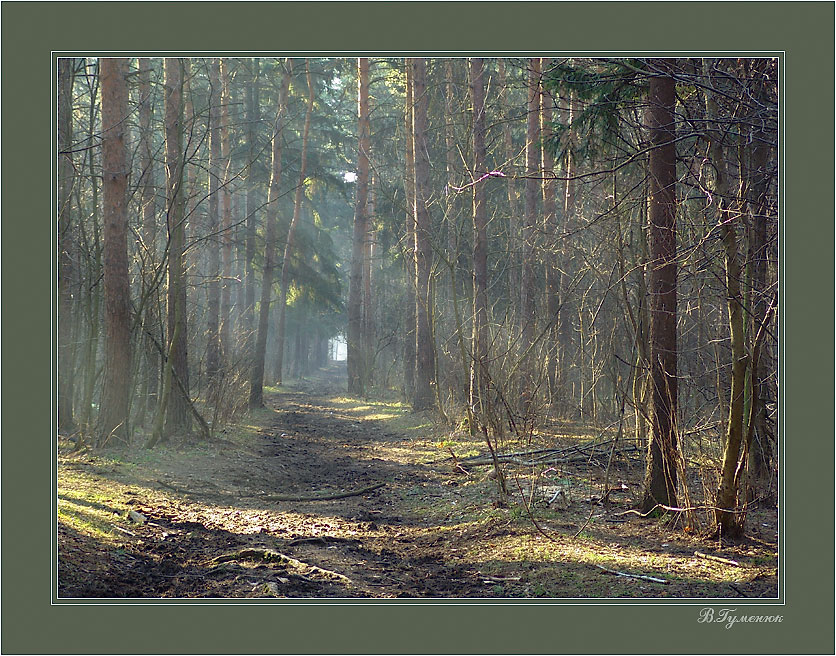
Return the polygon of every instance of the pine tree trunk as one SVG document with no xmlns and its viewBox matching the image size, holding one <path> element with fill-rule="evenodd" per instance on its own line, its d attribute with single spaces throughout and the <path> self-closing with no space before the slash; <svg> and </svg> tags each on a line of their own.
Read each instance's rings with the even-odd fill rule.
<svg viewBox="0 0 836 656">
<path fill-rule="evenodd" d="M 220 182 L 223 172 L 221 164 L 221 99 L 220 60 L 214 57 L 209 63 L 210 98 L 209 103 L 209 140 L 210 144 L 209 165 L 209 196 L 207 249 L 208 253 L 207 314 L 207 353 L 206 370 L 209 383 L 209 397 L 215 398 L 218 390 L 221 362 L 220 319 L 220 224 Z"/>
<path fill-rule="evenodd" d="M 183 135 L 183 59 L 167 58 L 165 62 L 165 147 L 167 182 L 167 203 L 166 212 L 169 241 L 168 282 L 168 319 L 169 351 L 173 353 L 171 369 L 182 385 L 171 385 L 167 402 L 165 435 L 190 431 L 192 418 L 190 408 L 187 339 L 186 287 L 184 271 L 185 227 L 185 205 Z M 176 345 L 170 344 L 176 337 Z"/>
<path fill-rule="evenodd" d="M 372 174 L 369 188 L 367 206 L 367 227 L 364 251 L 363 274 L 363 348 L 365 357 L 364 370 L 364 389 L 373 384 L 374 374 L 374 340 L 375 330 L 373 300 L 373 262 L 375 242 L 375 235 L 373 230 L 375 209 L 374 186 L 374 178 Z"/>
<path fill-rule="evenodd" d="M 230 363 L 232 351 L 232 327 L 231 304 L 232 268 L 232 212 L 230 131 L 229 122 L 230 91 L 227 59 L 220 59 L 221 97 L 220 139 L 221 143 L 221 185 L 220 194 L 222 223 L 221 228 L 221 243 L 222 265 L 220 310 L 219 327 L 222 358 L 225 364 Z"/>
<path fill-rule="evenodd" d="M 277 382 L 280 386 L 282 382 L 285 337 L 286 307 L 290 277 L 291 259 L 295 245 L 295 235 L 300 217 L 307 172 L 307 154 L 311 117 L 314 99 L 314 94 L 308 61 L 306 59 L 306 76 L 308 87 L 308 100 L 302 140 L 302 148 L 299 180 L 295 192 L 294 210 L 285 245 L 281 271 L 280 296 L 278 307 L 277 347 Z"/>
<path fill-rule="evenodd" d="M 574 312 L 574 300 L 569 288 L 571 277 L 575 270 L 574 259 L 569 240 L 576 228 L 576 209 L 575 176 L 577 172 L 577 164 L 574 149 L 576 138 L 575 131 L 570 128 L 569 135 L 569 144 L 564 159 L 564 165 L 566 181 L 563 190 L 562 206 L 563 210 L 561 256 L 563 266 L 558 283 L 560 302 L 557 321 L 558 349 L 557 387 L 563 391 L 566 397 L 570 396 L 567 381 L 569 377 L 571 366 L 569 355 L 572 345 L 572 335 L 573 329 L 570 319 Z M 575 93 L 570 91 L 566 122 L 570 126 L 577 116 L 577 99 Z M 568 398 L 561 403 L 564 413 L 570 405 Z"/>
<path fill-rule="evenodd" d="M 413 96 L 414 102 L 413 131 L 415 167 L 415 249 L 416 271 L 416 358 L 415 389 L 412 404 L 414 410 L 426 410 L 436 405 L 433 387 L 435 374 L 434 351 L 431 328 L 432 302 L 430 280 L 432 264 L 432 226 L 429 213 L 429 185 L 430 169 L 428 145 L 427 141 L 429 100 L 426 90 L 426 60 L 417 57 L 413 62 Z"/>
<path fill-rule="evenodd" d="M 515 325 L 519 325 L 520 296 L 521 292 L 519 257 L 519 218 L 517 194 L 515 177 L 509 174 L 506 184 L 509 210 L 508 227 L 508 277 L 510 312 Z M 505 59 L 501 58 L 498 61 L 498 76 L 500 99 L 505 115 L 502 127 L 504 150 L 504 157 L 509 163 L 513 163 L 517 155 L 513 145 L 512 126 L 510 114 L 511 104 L 508 98 L 509 90 L 506 70 Z"/>
<path fill-rule="evenodd" d="M 292 72 L 290 58 L 285 60 L 286 68 L 283 76 L 272 139 L 272 154 L 271 177 L 269 188 L 266 221 L 264 263 L 258 325 L 251 371 L 249 405 L 252 409 L 264 406 L 263 393 L 268 327 L 274 271 L 278 222 L 278 202 L 280 191 L 282 164 L 282 143 L 283 117 L 287 105 L 288 93 Z"/>
<path fill-rule="evenodd" d="M 488 280 L 487 259 L 487 212 L 485 186 L 484 182 L 477 182 L 473 187 L 473 313 L 472 356 L 470 379 L 470 404 L 472 408 L 478 408 L 488 381 L 487 358 L 489 345 L 487 289 Z M 474 180 L 478 180 L 487 173 L 485 135 L 485 104 L 484 61 L 474 57 L 471 61 L 470 89 L 473 115 L 472 130 L 474 163 L 472 174 Z"/>
<path fill-rule="evenodd" d="M 58 326 L 58 426 L 60 431 L 68 433 L 76 428 L 73 409 L 74 375 L 72 369 L 72 329 L 73 301 L 72 286 L 75 251 L 70 210 L 74 175 L 74 166 L 71 152 L 72 146 L 72 99 L 74 58 L 58 58 L 58 65 L 58 221 L 58 234 L 59 256 L 58 279 L 59 315 Z"/>
<path fill-rule="evenodd" d="M 154 272 L 157 266 L 157 253 L 156 244 L 157 236 L 155 180 L 155 164 L 153 154 L 151 83 L 152 59 L 140 58 L 138 62 L 140 147 L 139 148 L 141 177 L 139 182 L 141 191 L 142 237 L 143 257 L 147 270 Z M 150 290 L 151 296 L 145 302 L 144 309 L 143 328 L 146 333 L 143 337 L 145 366 L 144 381 L 145 398 L 140 401 L 142 405 L 141 413 L 144 417 L 146 411 L 153 411 L 158 401 L 158 384 L 160 372 L 160 357 L 153 340 L 161 337 L 156 329 L 158 322 L 157 309 L 158 289 Z M 143 284 L 143 296 L 148 293 Z"/>
<path fill-rule="evenodd" d="M 248 160 L 246 201 L 246 242 L 245 265 L 245 295 L 243 315 L 246 362 L 251 363 L 255 349 L 255 276 L 253 264 L 255 253 L 258 218 L 257 182 L 254 167 L 257 154 L 256 127 L 260 120 L 259 65 L 259 59 L 255 58 L 251 60 L 252 78 L 248 88 L 246 113 L 247 118 Z"/>
<path fill-rule="evenodd" d="M 301 335 L 300 340 L 299 356 L 300 366 L 300 376 L 303 377 L 310 375 L 310 333 L 307 322 L 306 312 L 300 320 L 300 331 Z"/>
<path fill-rule="evenodd" d="M 191 146 L 191 151 L 187 147 L 183 149 L 183 199 L 185 216 L 184 227 L 184 244 L 190 233 L 202 237 L 205 229 L 205 217 L 198 211 L 198 207 L 205 199 L 204 186 L 198 187 L 198 170 L 202 174 L 206 167 L 202 162 L 202 153 L 205 149 L 203 139 L 190 139 L 185 142 L 186 146 Z M 181 141 L 187 135 L 192 135 L 196 127 L 196 117 L 191 86 L 191 59 L 182 57 L 183 101 L 184 115 L 181 122 Z M 183 272 L 190 271 L 202 281 L 205 280 L 206 264 L 206 244 L 200 240 L 184 253 Z M 184 339 L 188 342 L 189 334 L 184 330 Z M 181 299 L 185 305 L 185 288 Z M 200 164 L 192 162 L 201 157 Z"/>
<path fill-rule="evenodd" d="M 416 315 L 416 268 L 414 254 L 415 228 L 415 180 L 414 159 L 413 114 L 414 106 L 412 76 L 412 60 L 408 58 L 405 60 L 406 76 L 405 113 L 405 161 L 404 184 L 406 206 L 404 259 L 406 284 L 403 337 L 404 397 L 411 402 L 415 392 L 416 344 L 415 337 Z"/>
<path fill-rule="evenodd" d="M 445 146 L 446 179 L 448 185 L 453 184 L 460 185 L 455 172 L 458 167 L 458 157 L 453 126 L 455 118 L 453 101 L 456 96 L 454 80 L 454 59 L 446 59 L 445 64 L 445 128 L 444 132 Z M 453 268 L 451 275 L 451 284 L 455 283 L 458 287 L 457 269 L 459 262 L 458 225 L 458 194 L 446 192 L 446 228 L 447 232 L 446 257 Z M 451 294 L 458 295 L 460 290 L 454 289 Z"/>
<path fill-rule="evenodd" d="M 349 281 L 348 331 L 347 338 L 347 369 L 349 394 L 363 395 L 365 375 L 363 369 L 366 360 L 363 345 L 363 323 L 362 306 L 363 284 L 363 259 L 367 229 L 367 206 L 369 179 L 370 130 L 369 121 L 369 58 L 358 58 L 358 153 L 356 179 L 356 192 L 352 247 L 352 256 Z"/>
<path fill-rule="evenodd" d="M 544 172 L 542 185 L 543 205 L 543 230 L 548 244 L 544 252 L 545 264 L 546 317 L 549 324 L 547 339 L 547 378 L 550 404 L 554 405 L 557 399 L 558 342 L 559 282 L 560 271 L 557 262 L 557 225 L 556 202 L 556 182 L 548 177 L 555 174 L 555 162 L 550 145 L 552 137 L 553 99 L 544 89 L 541 98 L 542 165 Z M 540 61 L 544 74 L 550 63 L 551 59 L 545 58 Z"/>
<path fill-rule="evenodd" d="M 652 429 L 645 474 L 642 508 L 646 513 L 657 504 L 676 506 L 678 453 L 676 416 L 677 411 L 677 325 L 676 200 L 676 158 L 674 117 L 675 101 L 675 84 L 672 77 L 664 75 L 650 78 L 648 119 L 651 148 L 649 159 L 650 189 L 649 212 L 650 258 L 650 379 L 652 407 L 651 424 Z M 659 66 L 668 68 L 671 62 L 659 60 Z"/>
<path fill-rule="evenodd" d="M 126 81 L 127 59 L 101 58 L 100 63 L 102 98 L 102 126 L 104 235 L 105 357 L 103 389 L 97 432 L 99 446 L 105 446 L 112 437 L 124 442 L 128 440 L 130 373 L 131 367 L 130 320 L 130 293 L 127 250 L 127 182 L 128 178 L 126 137 L 128 112 L 128 94 Z"/>
<path fill-rule="evenodd" d="M 234 348 L 241 355 L 246 355 L 246 337 L 247 329 L 244 314 L 245 304 L 246 256 L 246 218 L 242 219 L 241 207 L 245 202 L 245 196 L 239 193 L 232 195 L 232 222 L 235 227 L 233 232 L 234 256 L 234 300 L 232 304 Z"/>
<path fill-rule="evenodd" d="M 534 273 L 535 243 L 535 233 L 537 221 L 537 198 L 540 185 L 537 178 L 540 174 L 539 113 L 540 60 L 535 58 L 529 60 L 527 132 L 526 137 L 525 221 L 523 228 L 523 250 L 521 286 L 521 315 L 522 329 L 520 345 L 521 363 L 521 398 L 523 410 L 526 414 L 533 398 L 533 355 L 531 351 L 534 343 L 535 325 L 535 277 Z"/>
</svg>

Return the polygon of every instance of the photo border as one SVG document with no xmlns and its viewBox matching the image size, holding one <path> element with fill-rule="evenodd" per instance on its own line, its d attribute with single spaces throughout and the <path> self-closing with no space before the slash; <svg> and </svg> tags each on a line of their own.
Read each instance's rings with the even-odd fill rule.
<svg viewBox="0 0 836 656">
<path fill-rule="evenodd" d="M 833 40 L 834 6 L 829 3 L 744 2 L 428 3 L 225 3 L 7 2 L 2 4 L 2 164 L 2 245 L 3 375 L 2 508 L 2 653 L 833 653 L 833 561 L 833 371 L 833 322 L 818 315 L 823 304 L 833 317 Z M 55 248 L 50 194 L 44 186 L 54 179 L 51 108 L 54 101 L 53 52 L 113 55 L 162 50 L 171 55 L 246 54 L 241 47 L 269 53 L 363 55 L 544 56 L 552 54 L 718 54 L 783 51 L 782 65 L 781 276 L 781 469 L 783 486 L 781 546 L 782 556 L 781 624 L 725 627 L 697 623 L 699 608 L 764 606 L 765 600 L 601 602 L 597 600 L 499 602 L 488 600 L 358 600 L 347 604 L 308 599 L 298 605 L 216 601 L 53 604 L 54 525 L 52 481 L 55 437 L 53 304 L 31 300 L 54 298 Z"/>
</svg>

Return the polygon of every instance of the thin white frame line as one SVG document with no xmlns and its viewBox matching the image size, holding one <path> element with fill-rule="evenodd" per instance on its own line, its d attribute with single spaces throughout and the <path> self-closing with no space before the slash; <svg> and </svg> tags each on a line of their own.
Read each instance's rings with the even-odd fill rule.
<svg viewBox="0 0 836 656">
<path fill-rule="evenodd" d="M 59 597 L 57 570 L 58 554 L 57 531 L 57 441 L 53 440 L 52 447 L 51 508 L 54 519 L 51 531 L 56 556 L 51 564 L 52 574 L 51 588 L 54 593 L 50 601 L 50 606 L 71 605 L 119 606 L 160 604 L 167 605 L 232 605 L 298 606 L 317 605 L 339 606 L 344 605 L 415 605 L 522 606 L 531 605 L 562 606 L 699 606 L 709 602 L 728 602 L 728 597 L 688 597 L 672 598 L 666 603 L 638 598 L 606 597 L 587 602 L 585 597 L 569 597 L 547 600 L 522 599 L 513 602 L 487 597 L 435 599 L 430 597 L 421 602 L 396 600 L 378 601 L 373 598 L 321 597 L 293 601 L 282 599 L 266 602 L 231 599 L 155 598 L 129 598 L 147 600 L 147 604 L 106 598 Z M 779 167 L 778 201 L 779 213 L 779 249 L 778 268 L 780 309 L 784 296 L 784 270 L 783 263 L 785 239 L 784 228 L 784 201 L 780 185 L 785 182 L 786 163 L 782 137 L 786 129 L 782 122 L 784 97 L 786 50 L 770 51 L 714 51 L 740 55 L 747 52 L 776 53 L 756 58 L 778 57 L 779 61 L 779 97 L 778 108 L 779 158 L 783 166 Z M 783 442 L 785 434 L 784 392 L 782 384 L 779 388 L 779 428 L 778 451 L 779 455 L 778 562 L 778 595 L 774 597 L 735 599 L 735 603 L 745 606 L 786 606 L 787 600 L 781 596 L 782 553 L 785 549 L 785 533 L 782 512 L 786 505 L 784 501 L 785 453 Z M 53 154 L 51 164 L 53 184 L 50 191 L 52 214 L 55 210 L 55 192 L 57 185 L 55 99 L 57 79 L 57 66 L 50 65 L 50 70 L 55 79 L 50 86 L 51 106 L 51 147 Z M 55 331 L 55 337 L 51 342 L 50 351 L 53 362 L 51 387 L 52 399 L 56 400 L 57 362 L 55 351 L 57 340 L 55 302 L 55 257 L 51 257 L 51 299 L 51 330 Z M 779 320 L 779 367 L 784 376 L 786 364 L 784 356 L 785 313 L 781 312 Z M 65 56 L 59 53 L 90 53 L 85 50 L 51 50 L 50 63 Z M 152 51 L 133 50 L 129 51 L 103 50 L 107 52 L 130 52 L 135 53 L 158 52 L 195 52 L 162 50 Z M 496 51 L 504 53 L 512 52 L 552 54 L 559 51 Z M 335 51 L 244 51 L 222 51 L 225 52 L 331 52 Z M 51 404 L 50 412 L 52 427 L 56 428 L 55 405 Z M 51 249 L 55 255 L 57 235 L 51 230 Z M 690 52 L 693 57 L 693 51 L 663 51 L 635 51 L 645 53 Z M 616 56 L 625 52 L 620 51 L 606 56 Z M 416 51 L 384 51 L 413 53 Z M 424 53 L 449 51 L 420 51 Z M 603 52 L 599 51 L 572 51 L 577 52 Z M 494 51 L 477 51 L 481 53 Z"/>
</svg>

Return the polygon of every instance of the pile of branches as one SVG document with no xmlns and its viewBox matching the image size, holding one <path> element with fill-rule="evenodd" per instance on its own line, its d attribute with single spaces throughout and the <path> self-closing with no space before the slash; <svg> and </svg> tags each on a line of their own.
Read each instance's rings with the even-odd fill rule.
<svg viewBox="0 0 836 656">
<path fill-rule="evenodd" d="M 588 464 L 594 462 L 600 465 L 602 460 L 605 464 L 611 455 L 616 437 L 602 442 L 593 441 L 562 448 L 545 448 L 501 454 L 497 452 L 496 457 L 499 462 L 528 467 L 543 465 L 564 464 L 570 463 L 577 464 Z M 474 466 L 495 464 L 493 458 L 489 453 L 455 459 L 459 464 L 465 466 Z M 620 456 L 629 457 L 633 454 L 644 453 L 637 445 L 623 445 L 614 452 Z"/>
</svg>

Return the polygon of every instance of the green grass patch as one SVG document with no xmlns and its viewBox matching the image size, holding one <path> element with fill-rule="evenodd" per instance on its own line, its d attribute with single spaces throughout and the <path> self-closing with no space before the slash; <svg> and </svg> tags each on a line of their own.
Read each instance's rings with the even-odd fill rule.
<svg viewBox="0 0 836 656">
<path fill-rule="evenodd" d="M 57 515 L 59 521 L 80 533 L 110 544 L 115 544 L 124 539 L 124 534 L 116 529 L 117 526 L 127 529 L 130 525 L 127 515 L 130 507 L 125 498 L 126 487 L 94 474 L 65 468 L 59 473 L 57 507 Z M 95 458 L 100 462 L 105 459 Z"/>
</svg>

